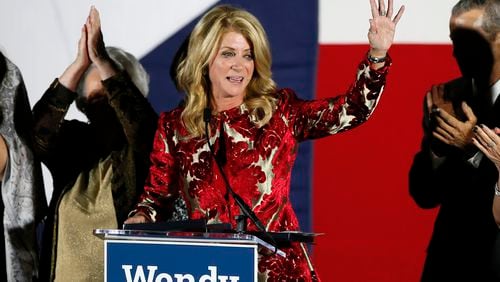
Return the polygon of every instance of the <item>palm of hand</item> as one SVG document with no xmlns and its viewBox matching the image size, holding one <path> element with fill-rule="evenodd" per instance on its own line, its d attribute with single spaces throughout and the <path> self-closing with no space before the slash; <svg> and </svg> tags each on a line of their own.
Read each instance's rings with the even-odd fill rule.
<svg viewBox="0 0 500 282">
<path fill-rule="evenodd" d="M 375 30 L 368 33 L 368 37 L 369 41 L 371 47 L 377 50 L 388 50 L 392 44 L 394 39 L 395 31 L 396 24 L 389 18 L 384 16 L 378 16 L 373 19 L 373 23 Z"/>
</svg>

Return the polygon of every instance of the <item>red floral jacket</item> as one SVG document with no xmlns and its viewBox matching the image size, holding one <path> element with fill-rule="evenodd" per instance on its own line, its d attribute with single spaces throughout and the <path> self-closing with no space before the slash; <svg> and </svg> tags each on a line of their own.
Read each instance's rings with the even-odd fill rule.
<svg viewBox="0 0 500 282">
<path fill-rule="evenodd" d="M 215 152 L 219 152 L 221 127 L 225 127 L 223 131 L 227 162 L 223 168 L 233 190 L 243 198 L 269 231 L 299 230 L 298 220 L 289 200 L 291 174 L 300 141 L 328 136 L 350 129 L 366 121 L 376 107 L 383 89 L 390 62 L 377 71 L 371 69 L 367 61 L 363 61 L 359 66 L 355 82 L 349 89 L 346 94 L 332 98 L 307 101 L 300 99 L 291 89 L 281 89 L 274 94 L 277 101 L 271 120 L 266 125 L 259 128 L 252 122 L 252 118 L 245 104 L 219 113 L 211 118 L 210 125 L 212 129 L 210 140 Z M 160 118 L 151 155 L 152 164 L 145 186 L 145 190 L 135 211 L 141 211 L 150 216 L 153 221 L 168 219 L 173 209 L 173 201 L 180 196 L 186 203 L 188 217 L 192 219 L 207 218 L 210 223 L 228 222 L 235 226 L 234 216 L 240 213 L 239 208 L 231 197 L 227 197 L 226 187 L 204 136 L 197 138 L 186 138 L 188 134 L 180 118 L 183 108 L 179 107 L 169 112 L 163 113 Z M 304 253 L 297 243 L 285 251 L 288 256 L 284 259 L 277 256 L 262 256 L 259 260 L 259 280 L 272 281 L 308 281 L 312 280 Z M 249 221 L 248 230 L 253 231 L 258 229 Z"/>
</svg>

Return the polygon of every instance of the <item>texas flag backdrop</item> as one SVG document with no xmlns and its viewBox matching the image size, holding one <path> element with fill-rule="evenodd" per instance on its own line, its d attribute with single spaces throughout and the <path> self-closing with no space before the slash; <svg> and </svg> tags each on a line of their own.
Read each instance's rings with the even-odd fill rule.
<svg viewBox="0 0 500 282">
<path fill-rule="evenodd" d="M 459 76 L 448 37 L 448 17 L 455 0 L 395 0 L 395 10 L 404 4 L 406 11 L 397 29 L 396 41 L 390 52 L 393 62 L 382 99 L 370 120 L 356 129 L 334 136 L 301 144 L 295 166 L 290 196 L 303 230 L 323 233 L 312 247 L 314 263 L 324 281 L 418 281 L 425 256 L 426 246 L 431 234 L 436 210 L 420 210 L 409 196 L 407 178 L 413 155 L 418 151 L 422 133 L 420 126 L 424 96 L 431 85 Z M 279 87 L 291 87 L 304 99 L 331 97 L 345 92 L 354 79 L 356 68 L 368 51 L 367 36 L 370 14 L 369 0 L 289 0 L 230 1 L 198 0 L 166 1 L 158 0 L 143 1 L 123 0 L 67 1 L 61 0 L 29 1 L 0 0 L 0 49 L 22 70 L 32 105 L 38 100 L 53 79 L 74 59 L 80 31 L 91 5 L 95 5 L 101 13 L 102 27 L 106 45 L 121 47 L 140 58 L 151 78 L 149 99 L 158 112 L 169 110 L 180 102 L 182 95 L 176 91 L 170 78 L 169 71 L 173 56 L 201 14 L 215 4 L 231 4 L 247 9 L 259 18 L 268 33 L 273 55 L 273 76 Z M 50 173 L 44 172 L 47 196 L 51 194 Z M 70 118 L 85 119 L 74 109 L 70 109 Z"/>
</svg>

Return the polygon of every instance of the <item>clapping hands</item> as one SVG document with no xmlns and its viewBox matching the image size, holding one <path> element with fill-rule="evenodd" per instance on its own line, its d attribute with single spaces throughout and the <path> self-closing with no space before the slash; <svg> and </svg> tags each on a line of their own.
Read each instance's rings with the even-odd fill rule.
<svg viewBox="0 0 500 282">
<path fill-rule="evenodd" d="M 474 126 L 474 136 L 472 139 L 473 144 L 477 146 L 481 152 L 493 162 L 500 172 L 500 139 L 499 135 L 500 133 L 500 129 L 496 127 L 493 129 L 491 129 L 486 126 L 482 124 L 479 126 Z"/>
<path fill-rule="evenodd" d="M 82 76 L 92 63 L 98 70 L 101 80 L 104 80 L 114 75 L 116 72 L 114 64 L 107 54 L 101 30 L 101 25 L 99 13 L 96 8 L 92 6 L 86 21 L 81 30 L 81 34 L 78 44 L 78 50 L 76 58 L 59 78 L 59 82 L 72 91 L 76 91 L 77 86 Z"/>
<path fill-rule="evenodd" d="M 463 150 L 470 144 L 472 143 L 473 129 L 476 125 L 477 119 L 472 109 L 468 106 L 466 102 L 462 102 L 461 107 L 465 117 L 465 120 L 459 120 L 451 102 L 445 99 L 444 94 L 444 85 L 435 85 L 427 95 L 426 100 L 427 109 L 430 114 L 430 119 L 436 125 L 432 130 L 433 137 L 448 145 L 454 146 Z"/>
</svg>

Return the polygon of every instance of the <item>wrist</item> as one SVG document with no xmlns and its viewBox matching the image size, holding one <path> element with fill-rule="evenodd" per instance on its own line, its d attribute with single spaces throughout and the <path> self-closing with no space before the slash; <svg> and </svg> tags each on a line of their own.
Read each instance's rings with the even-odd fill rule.
<svg viewBox="0 0 500 282">
<path fill-rule="evenodd" d="M 85 72 L 87 68 L 80 64 L 79 64 L 74 63 L 69 66 L 68 67 L 58 79 L 59 83 L 60 83 L 69 90 L 75 92 L 78 85 L 79 81 Z"/>
<path fill-rule="evenodd" d="M 386 61 L 386 57 L 374 57 L 370 55 L 367 56 L 368 61 L 372 64 L 380 64 L 385 62 Z"/>
<path fill-rule="evenodd" d="M 113 62 L 110 58 L 102 58 L 104 59 L 99 59 L 94 61 L 94 64 L 98 71 L 100 76 L 101 80 L 105 80 L 115 75 L 116 73 L 115 66 Z"/>
<path fill-rule="evenodd" d="M 370 68 L 376 70 L 380 69 L 386 65 L 387 65 L 387 61 L 389 60 L 387 52 L 373 52 L 370 50 L 366 55 L 366 59 L 370 65 Z"/>
<path fill-rule="evenodd" d="M 65 71 L 66 72 L 75 76 L 84 74 L 87 69 L 89 68 L 90 64 L 91 63 L 85 63 L 78 60 L 75 60 L 74 62 L 69 65 Z"/>
<path fill-rule="evenodd" d="M 387 55 L 387 50 L 383 50 L 379 49 L 371 48 L 368 53 L 368 57 L 369 56 L 376 58 L 380 58 L 388 56 Z"/>
<path fill-rule="evenodd" d="M 153 221 L 151 219 L 146 213 L 140 211 L 134 215 L 140 217 L 142 217 L 143 218 L 145 222 L 149 222 Z"/>
</svg>

